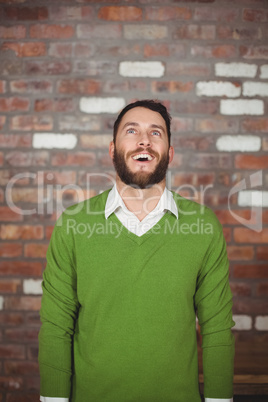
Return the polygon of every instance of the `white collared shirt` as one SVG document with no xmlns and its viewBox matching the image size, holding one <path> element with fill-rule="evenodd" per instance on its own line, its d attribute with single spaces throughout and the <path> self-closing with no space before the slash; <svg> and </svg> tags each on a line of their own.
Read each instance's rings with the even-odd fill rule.
<svg viewBox="0 0 268 402">
<path fill-rule="evenodd" d="M 140 237 L 153 227 L 164 215 L 166 211 L 170 211 L 178 220 L 178 209 L 171 192 L 165 188 L 163 193 L 157 205 L 154 210 L 149 213 L 141 222 L 135 214 L 128 210 L 117 190 L 116 186 L 114 186 L 108 195 L 105 208 L 105 218 L 107 219 L 113 212 L 123 225 L 131 232 Z"/>
</svg>

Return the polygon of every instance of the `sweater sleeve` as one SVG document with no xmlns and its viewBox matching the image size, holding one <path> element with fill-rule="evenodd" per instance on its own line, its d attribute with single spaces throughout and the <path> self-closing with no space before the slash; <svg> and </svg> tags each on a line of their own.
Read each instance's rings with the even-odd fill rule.
<svg viewBox="0 0 268 402">
<path fill-rule="evenodd" d="M 197 311 L 197 315 L 201 329 L 203 357 L 204 391 L 205 398 L 225 399 L 232 398 L 233 394 L 233 371 L 234 349 L 234 337 L 231 331 L 234 322 L 232 319 L 232 296 L 229 284 L 229 264 L 227 256 L 225 240 L 223 234 L 221 226 L 214 214 L 212 215 L 213 229 L 213 235 L 203 261 L 197 282 L 197 288 L 195 296 L 195 302 Z"/>
<path fill-rule="evenodd" d="M 76 276 L 72 237 L 70 233 L 67 233 L 64 223 L 64 219 L 61 218 L 55 226 L 47 253 L 47 265 L 44 272 L 42 285 L 43 291 L 42 303 L 40 313 L 42 325 L 39 335 L 39 365 L 41 381 L 40 394 L 44 397 L 54 397 L 69 398 L 71 387 L 72 365 L 72 341 L 79 304 L 77 299 L 76 282 Z"/>
</svg>

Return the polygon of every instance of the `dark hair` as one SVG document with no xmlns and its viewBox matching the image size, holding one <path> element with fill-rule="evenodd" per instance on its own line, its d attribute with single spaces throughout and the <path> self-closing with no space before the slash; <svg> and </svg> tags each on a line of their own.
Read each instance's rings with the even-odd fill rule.
<svg viewBox="0 0 268 402">
<path fill-rule="evenodd" d="M 146 108 L 159 113 L 163 118 L 165 120 L 168 138 L 169 146 L 170 144 L 170 140 L 171 134 L 170 129 L 171 121 L 171 117 L 166 108 L 163 104 L 158 101 L 153 100 L 149 100 L 145 99 L 147 100 L 139 100 L 135 102 L 129 104 L 123 109 L 122 109 L 117 118 L 114 124 L 113 133 L 113 141 L 115 142 L 116 137 L 118 129 L 118 128 L 123 117 L 128 111 L 136 107 L 141 107 Z"/>
</svg>

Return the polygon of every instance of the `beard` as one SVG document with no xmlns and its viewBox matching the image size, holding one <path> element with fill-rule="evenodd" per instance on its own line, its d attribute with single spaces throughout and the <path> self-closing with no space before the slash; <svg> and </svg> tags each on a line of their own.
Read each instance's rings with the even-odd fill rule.
<svg viewBox="0 0 268 402">
<path fill-rule="evenodd" d="M 114 154 L 113 163 L 116 171 L 119 177 L 125 184 L 130 186 L 134 188 L 143 189 L 149 188 L 156 184 L 160 183 L 165 177 L 168 168 L 169 160 L 169 156 L 168 152 L 162 156 L 157 165 L 154 171 L 150 173 L 141 171 L 135 173 L 131 172 L 126 163 L 125 158 L 123 151 L 117 151 L 115 147 Z M 157 153 L 148 148 L 146 151 L 154 156 L 158 156 Z M 143 148 L 137 149 L 134 153 L 144 152 Z M 134 152 L 129 152 L 126 156 L 126 158 L 132 154 Z"/>
</svg>

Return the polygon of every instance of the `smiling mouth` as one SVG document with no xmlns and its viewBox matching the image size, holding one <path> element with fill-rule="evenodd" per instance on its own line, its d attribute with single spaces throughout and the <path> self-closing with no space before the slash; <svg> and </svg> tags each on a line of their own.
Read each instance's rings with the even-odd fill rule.
<svg viewBox="0 0 268 402">
<path fill-rule="evenodd" d="M 133 159 L 138 161 L 141 162 L 145 162 L 153 160 L 153 157 L 149 154 L 145 153 L 147 154 L 138 154 L 134 156 L 133 155 Z"/>
</svg>

